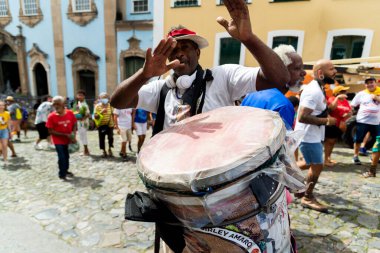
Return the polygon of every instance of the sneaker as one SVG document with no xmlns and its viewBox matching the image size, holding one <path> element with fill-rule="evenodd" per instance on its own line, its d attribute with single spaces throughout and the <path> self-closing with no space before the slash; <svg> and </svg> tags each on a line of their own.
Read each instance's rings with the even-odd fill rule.
<svg viewBox="0 0 380 253">
<path fill-rule="evenodd" d="M 317 201 L 315 197 L 310 198 L 306 197 L 303 197 L 301 201 L 301 205 L 306 208 L 308 208 L 316 211 L 321 212 L 327 213 L 328 211 L 328 210 L 327 206 L 324 205 Z"/>
<path fill-rule="evenodd" d="M 40 145 L 35 143 L 34 146 L 35 150 L 42 150 L 43 149 Z"/>
<path fill-rule="evenodd" d="M 366 156 L 368 156 L 368 153 L 366 148 L 365 147 L 361 147 L 359 150 L 359 155 Z"/>
<path fill-rule="evenodd" d="M 48 144 L 48 149 L 53 150 L 55 150 L 55 145 L 53 144 Z"/>
<path fill-rule="evenodd" d="M 74 174 L 71 172 L 67 172 L 66 175 L 68 177 L 74 177 Z"/>
<path fill-rule="evenodd" d="M 20 143 L 22 141 L 18 138 L 13 142 Z"/>
<path fill-rule="evenodd" d="M 364 173 L 363 172 L 362 177 L 367 178 L 372 177 L 376 177 L 376 174 L 373 173 L 369 171 Z"/>
<path fill-rule="evenodd" d="M 352 160 L 355 165 L 361 165 L 361 162 L 357 156 L 354 156 Z"/>
<path fill-rule="evenodd" d="M 68 181 L 66 177 L 67 176 L 59 176 L 59 180 L 60 179 L 63 181 L 67 182 Z"/>
</svg>

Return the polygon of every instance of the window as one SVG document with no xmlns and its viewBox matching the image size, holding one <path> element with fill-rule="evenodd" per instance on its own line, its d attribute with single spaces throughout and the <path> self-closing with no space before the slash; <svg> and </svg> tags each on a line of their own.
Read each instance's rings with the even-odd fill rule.
<svg viewBox="0 0 380 253">
<path fill-rule="evenodd" d="M 0 17 L 4 17 L 8 16 L 8 7 L 7 0 L 0 0 Z"/>
<path fill-rule="evenodd" d="M 222 38 L 220 41 L 220 50 L 219 54 L 220 56 L 219 61 L 219 65 L 226 64 L 239 64 L 240 59 L 240 55 L 241 43 L 237 40 L 233 38 Z"/>
<path fill-rule="evenodd" d="M 217 5 L 223 5 L 224 4 L 224 0 L 216 0 Z M 246 3 L 252 3 L 252 0 L 245 0 Z"/>
<path fill-rule="evenodd" d="M 149 8 L 148 10 L 148 0 L 133 0 L 133 13 L 139 13 L 148 12 Z"/>
<path fill-rule="evenodd" d="M 19 19 L 22 23 L 30 27 L 34 27 L 35 26 L 43 19 L 43 15 L 40 8 L 40 4 L 39 0 L 20 0 Z"/>
<path fill-rule="evenodd" d="M 365 40 L 365 36 L 337 36 L 333 38 L 333 43 L 330 56 L 330 59 L 334 60 L 337 59 L 355 58 L 359 58 L 362 56 L 363 48 Z"/>
<path fill-rule="evenodd" d="M 174 0 L 174 3 L 173 1 L 172 7 L 185 7 L 196 6 L 200 6 L 200 1 L 196 0 Z"/>
<path fill-rule="evenodd" d="M 134 74 L 144 65 L 145 59 L 140 57 L 132 56 L 133 57 L 128 57 L 124 59 L 125 63 L 125 77 L 128 78 Z"/>
<path fill-rule="evenodd" d="M 324 58 L 329 59 L 341 59 L 352 58 L 369 57 L 373 35 L 373 31 L 364 29 L 342 29 L 340 30 L 335 30 L 329 31 L 327 36 L 324 55 Z"/>
<path fill-rule="evenodd" d="M 272 31 L 268 33 L 268 37 L 267 44 L 272 49 L 282 44 L 291 45 L 292 45 L 298 54 L 302 56 L 304 39 L 304 31 L 296 30 L 279 30 L 275 31 Z"/>
<path fill-rule="evenodd" d="M 241 42 L 231 37 L 226 31 L 222 33 L 217 33 L 215 41 L 214 60 L 214 66 L 225 64 L 239 64 L 244 65 L 245 57 L 245 47 L 241 43 Z"/>
<path fill-rule="evenodd" d="M 73 4 L 73 11 L 76 12 L 90 12 L 91 10 L 91 1 L 89 0 L 71 0 L 73 1 L 72 6 Z"/>
<path fill-rule="evenodd" d="M 297 50 L 298 44 L 298 37 L 296 36 L 278 36 L 273 38 L 272 46 L 272 50 L 273 49 L 282 44 L 289 45 L 293 46 L 295 50 Z"/>
<path fill-rule="evenodd" d="M 23 12 L 25 16 L 33 16 L 38 15 L 38 5 L 37 0 L 23 0 Z"/>
</svg>

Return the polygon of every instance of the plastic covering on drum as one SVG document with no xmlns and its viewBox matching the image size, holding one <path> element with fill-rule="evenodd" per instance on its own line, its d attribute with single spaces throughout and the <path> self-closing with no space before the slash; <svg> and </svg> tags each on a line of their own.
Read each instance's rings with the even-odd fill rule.
<svg viewBox="0 0 380 253">
<path fill-rule="evenodd" d="M 282 194 L 284 185 L 296 192 L 304 190 L 304 178 L 294 159 L 294 153 L 303 134 L 302 132 L 286 132 L 281 119 L 277 113 L 265 110 L 247 107 L 227 107 L 214 110 L 185 120 L 155 136 L 151 141 L 144 146 L 139 155 L 138 166 L 139 174 L 153 197 L 165 203 L 172 212 L 186 227 L 201 228 L 205 226 L 217 226 L 246 216 L 258 210 L 259 205 L 249 186 L 252 180 L 263 173 L 280 183 L 276 192 L 272 197 L 276 202 L 276 193 Z M 265 211 L 262 206 L 259 211 Z M 269 203 L 266 208 L 271 208 Z"/>
<path fill-rule="evenodd" d="M 230 182 L 252 171 L 273 157 L 283 144 L 285 139 L 286 131 L 281 118 L 276 112 L 249 107 L 236 107 L 232 106 L 221 108 L 186 119 L 163 131 L 155 136 L 147 143 L 143 147 L 138 157 L 138 171 L 145 184 L 151 188 L 170 189 L 174 191 L 201 192 L 207 191 L 210 187 Z"/>
</svg>

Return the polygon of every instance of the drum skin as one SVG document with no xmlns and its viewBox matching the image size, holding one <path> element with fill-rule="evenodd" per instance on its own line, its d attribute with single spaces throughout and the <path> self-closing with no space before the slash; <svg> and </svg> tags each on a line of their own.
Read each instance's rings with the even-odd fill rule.
<svg viewBox="0 0 380 253">
<path fill-rule="evenodd" d="M 286 131 L 281 118 L 276 112 L 249 107 L 239 107 L 231 106 L 221 108 L 191 117 L 180 122 L 156 135 L 147 143 L 143 147 L 138 156 L 138 171 L 145 184 L 151 188 L 173 189 L 173 191 L 187 191 L 196 192 L 234 180 L 252 171 L 272 157 L 284 142 Z"/>
</svg>

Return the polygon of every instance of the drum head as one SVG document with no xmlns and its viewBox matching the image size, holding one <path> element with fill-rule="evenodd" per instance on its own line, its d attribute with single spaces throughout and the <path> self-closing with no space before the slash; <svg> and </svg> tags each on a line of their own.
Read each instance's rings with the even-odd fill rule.
<svg viewBox="0 0 380 253">
<path fill-rule="evenodd" d="M 138 170 L 141 178 L 148 187 L 159 188 L 176 191 L 188 191 L 195 192 L 203 190 L 210 186 L 214 186 L 230 182 L 254 170 L 273 156 L 284 142 L 286 131 L 282 120 L 278 113 L 266 110 L 249 107 L 235 106 L 221 108 L 186 119 L 154 136 L 149 142 L 144 145 L 138 156 Z"/>
</svg>

